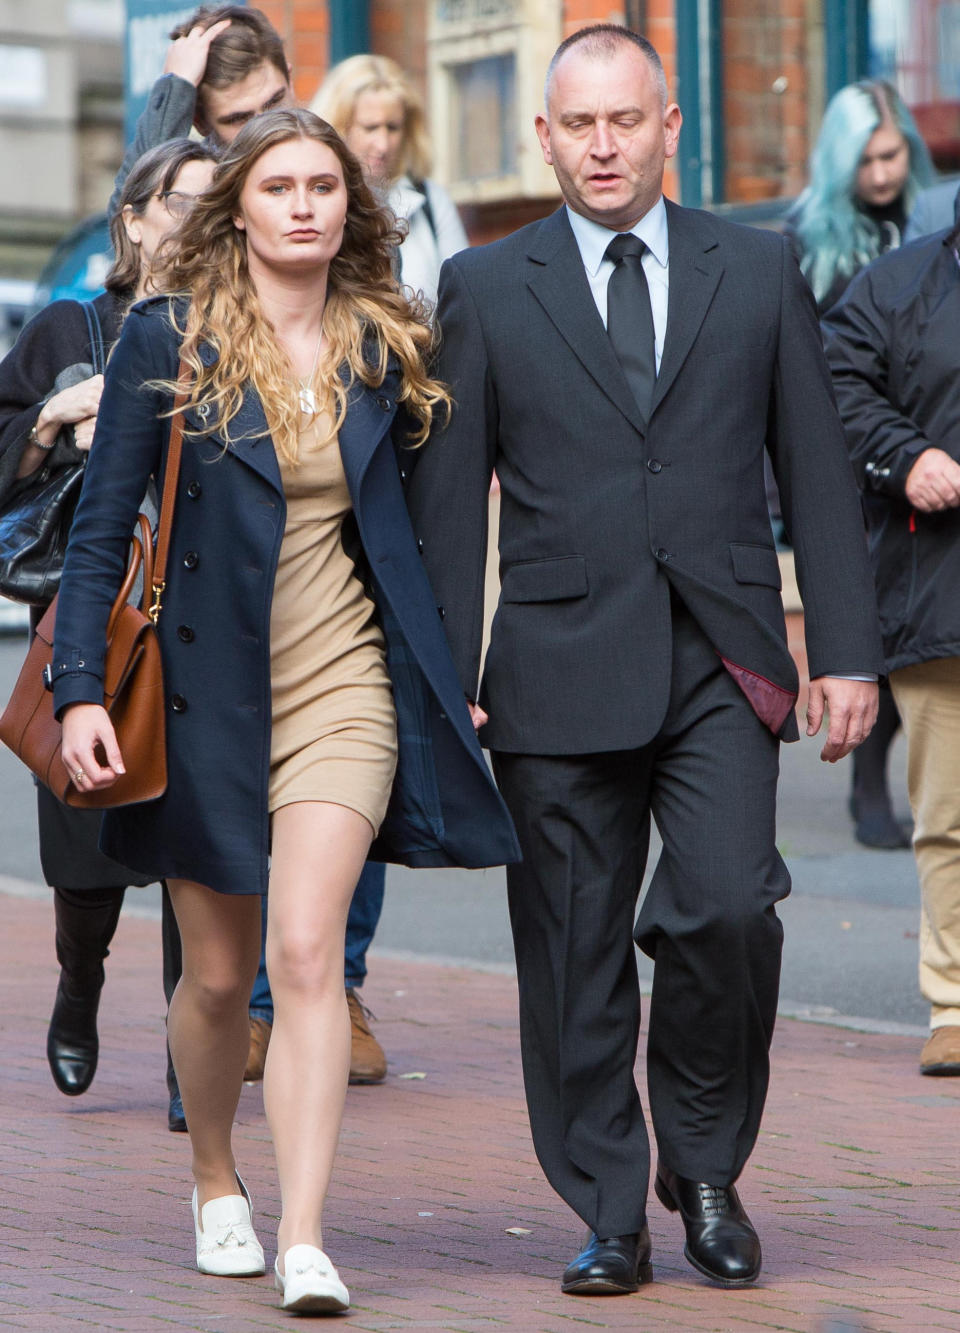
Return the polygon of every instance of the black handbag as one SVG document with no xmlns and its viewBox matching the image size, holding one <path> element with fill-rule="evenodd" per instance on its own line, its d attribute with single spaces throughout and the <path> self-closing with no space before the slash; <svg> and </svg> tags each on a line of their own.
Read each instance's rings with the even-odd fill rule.
<svg viewBox="0 0 960 1333">
<path fill-rule="evenodd" d="M 55 469 L 45 466 L 23 479 L 0 508 L 0 595 L 14 601 L 40 606 L 50 604 L 59 589 L 69 531 L 82 486 L 85 459 Z M 103 373 L 105 358 L 102 330 L 93 302 L 81 302 L 89 331 L 94 375 Z"/>
</svg>

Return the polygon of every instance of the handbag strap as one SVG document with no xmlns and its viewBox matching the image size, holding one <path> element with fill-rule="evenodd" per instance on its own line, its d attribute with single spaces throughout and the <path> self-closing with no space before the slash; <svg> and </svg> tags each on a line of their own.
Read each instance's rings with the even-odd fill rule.
<svg viewBox="0 0 960 1333">
<path fill-rule="evenodd" d="M 87 325 L 91 349 L 91 357 L 94 374 L 103 374 L 105 367 L 105 354 L 102 327 L 96 307 L 92 301 L 81 301 L 81 305 Z"/>
<path fill-rule="evenodd" d="M 182 452 L 183 434 L 183 409 L 188 395 L 187 390 L 191 377 L 189 367 L 181 360 L 178 376 L 179 387 L 174 400 L 174 414 L 172 418 L 162 494 L 152 578 L 153 600 L 148 612 L 149 617 L 156 626 L 162 606 L 162 596 L 166 586 L 165 578 Z"/>
</svg>

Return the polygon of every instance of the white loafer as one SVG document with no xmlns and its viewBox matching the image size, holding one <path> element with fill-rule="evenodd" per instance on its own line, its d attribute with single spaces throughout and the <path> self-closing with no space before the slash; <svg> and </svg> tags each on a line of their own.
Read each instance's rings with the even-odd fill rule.
<svg viewBox="0 0 960 1333">
<path fill-rule="evenodd" d="M 287 1250 L 284 1256 L 284 1275 L 279 1272 L 279 1257 L 275 1265 L 275 1285 L 282 1294 L 281 1309 L 298 1313 L 339 1313 L 349 1309 L 349 1293 L 327 1255 L 317 1247 L 299 1243 Z"/>
<path fill-rule="evenodd" d="M 200 1272 L 211 1275 L 234 1277 L 261 1275 L 265 1272 L 264 1253 L 252 1226 L 253 1207 L 249 1193 L 238 1174 L 237 1179 L 241 1193 L 213 1199 L 206 1203 L 198 1216 L 196 1187 L 193 1192 L 192 1205 L 196 1238 L 197 1265 Z"/>
</svg>

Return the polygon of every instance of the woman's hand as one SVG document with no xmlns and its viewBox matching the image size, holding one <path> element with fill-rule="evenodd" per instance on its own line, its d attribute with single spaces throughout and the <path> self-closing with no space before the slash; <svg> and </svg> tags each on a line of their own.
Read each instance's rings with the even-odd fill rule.
<svg viewBox="0 0 960 1333">
<path fill-rule="evenodd" d="M 125 770 L 113 726 L 105 709 L 99 705 L 78 703 L 68 706 L 64 714 L 62 725 L 62 760 L 78 790 L 87 792 L 104 789 L 112 785 Z M 106 765 L 99 764 L 97 750 L 106 758 Z"/>
<path fill-rule="evenodd" d="M 95 422 L 103 389 L 104 380 L 102 373 L 91 377 L 52 396 L 45 404 L 37 420 L 37 433 L 43 438 L 46 428 L 54 426 L 53 435 L 65 424 L 80 423 L 92 418 Z"/>
<path fill-rule="evenodd" d="M 489 721 L 489 716 L 480 706 L 468 700 L 468 707 L 472 723 L 476 732 Z"/>
</svg>

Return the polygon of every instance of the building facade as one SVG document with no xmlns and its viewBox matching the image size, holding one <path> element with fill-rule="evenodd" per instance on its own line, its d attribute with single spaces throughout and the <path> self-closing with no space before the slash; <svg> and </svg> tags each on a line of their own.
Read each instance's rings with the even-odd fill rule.
<svg viewBox="0 0 960 1333">
<path fill-rule="evenodd" d="M 743 211 L 749 218 L 772 219 L 804 184 L 809 151 L 830 91 L 872 72 L 895 81 L 914 111 L 940 167 L 960 170 L 960 0 L 525 0 L 259 0 L 288 45 L 297 97 L 309 102 L 332 60 L 365 47 L 395 57 L 417 79 L 429 108 L 437 177 L 449 185 L 475 242 L 494 238 L 555 207 L 556 183 L 542 161 L 533 128 L 547 60 L 559 40 L 578 28 L 598 20 L 625 23 L 647 34 L 663 56 L 672 90 L 685 115 L 679 155 L 669 166 L 667 192 L 687 204 Z M 81 216 L 104 206 L 123 145 L 123 0 L 0 0 L 0 278 L 35 275 L 53 241 Z M 169 0 L 170 9 L 183 12 L 184 0 Z"/>
</svg>

